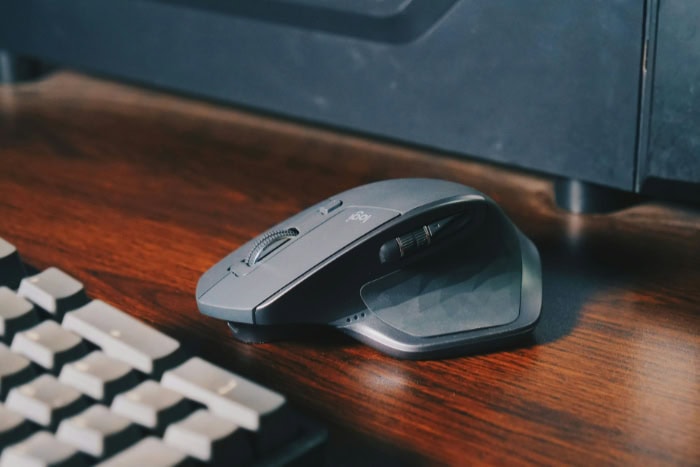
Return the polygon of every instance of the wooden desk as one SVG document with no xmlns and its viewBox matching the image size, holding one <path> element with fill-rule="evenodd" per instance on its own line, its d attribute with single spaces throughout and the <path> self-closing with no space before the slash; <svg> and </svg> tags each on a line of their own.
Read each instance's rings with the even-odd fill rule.
<svg viewBox="0 0 700 467">
<path fill-rule="evenodd" d="M 67 73 L 58 73 L 40 82 L 0 87 L 0 234 L 18 247 L 26 261 L 39 268 L 55 265 L 84 281 L 90 295 L 106 300 L 185 342 L 205 357 L 286 394 L 292 402 L 330 426 L 329 465 L 366 463 L 437 464 L 700 464 L 700 209 L 649 201 L 610 215 L 574 216 L 555 208 L 550 179 L 359 138 Z M 398 361 L 336 333 L 306 340 L 249 346 L 232 340 L 224 323 L 199 315 L 194 298 L 195 282 L 214 262 L 266 228 L 317 201 L 345 189 L 379 179 L 411 176 L 439 177 L 469 184 L 494 198 L 540 249 L 543 261 L 544 303 L 541 321 L 529 346 L 441 361 Z"/>
</svg>

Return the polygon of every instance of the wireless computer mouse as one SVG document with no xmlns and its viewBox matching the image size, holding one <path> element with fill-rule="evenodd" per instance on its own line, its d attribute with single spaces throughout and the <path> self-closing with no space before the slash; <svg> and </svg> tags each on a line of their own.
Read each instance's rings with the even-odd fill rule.
<svg viewBox="0 0 700 467">
<path fill-rule="evenodd" d="M 519 231 L 492 200 L 472 188 L 455 183 L 430 179 L 400 179 L 377 182 L 351 189 L 316 204 L 254 238 L 222 259 L 200 278 L 196 291 L 197 307 L 204 314 L 227 321 L 237 338 L 251 343 L 284 337 L 285 332 L 304 325 L 325 325 L 337 329 L 385 353 L 402 358 L 433 358 L 463 353 L 488 343 L 530 332 L 538 320 L 541 308 L 541 269 L 538 251 L 531 241 Z"/>
</svg>

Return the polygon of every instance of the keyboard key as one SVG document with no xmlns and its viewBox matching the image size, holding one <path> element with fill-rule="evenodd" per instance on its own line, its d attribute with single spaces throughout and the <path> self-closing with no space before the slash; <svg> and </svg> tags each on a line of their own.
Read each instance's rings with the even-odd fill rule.
<svg viewBox="0 0 700 467">
<path fill-rule="evenodd" d="M 171 366 L 177 364 L 180 357 L 180 346 L 177 341 L 145 324 L 133 317 L 99 300 L 94 300 L 84 306 L 65 315 L 63 322 L 63 326 L 75 332 L 101 348 L 108 355 L 125 362 L 144 373 L 158 375 Z"/>
<path fill-rule="evenodd" d="M 296 433 L 297 427 L 289 413 L 283 396 L 197 357 L 193 357 L 183 364 L 164 373 L 161 382 L 164 386 L 180 393 L 193 400 L 204 404 L 215 414 L 231 421 L 244 428 L 256 432 L 256 446 L 261 449 L 271 449 L 292 438 Z"/>
<path fill-rule="evenodd" d="M 57 323 L 53 321 L 45 321 L 32 328 L 18 333 L 14 337 L 11 348 L 13 352 L 20 353 L 47 370 L 57 373 L 65 363 L 78 359 L 87 354 L 88 348 L 79 336 L 63 328 Z"/>
<path fill-rule="evenodd" d="M 139 381 L 135 372 L 130 366 L 119 360 L 110 357 L 99 351 L 95 351 L 81 359 L 64 365 L 59 376 L 60 381 L 77 389 L 91 398 L 104 403 L 109 404 L 117 393 L 125 391 L 135 386 Z"/>
<path fill-rule="evenodd" d="M 87 303 L 88 299 L 83 288 L 82 283 L 55 267 L 51 267 L 35 275 L 22 279 L 17 293 L 26 298 L 59 319 L 66 311 L 77 308 Z"/>
<path fill-rule="evenodd" d="M 17 289 L 22 279 L 26 274 L 26 272 L 19 255 L 16 249 L 13 245 L 2 238 L 0 238 L 0 286 L 6 286 L 12 289 Z"/>
<path fill-rule="evenodd" d="M 201 409 L 179 422 L 172 424 L 167 428 L 164 438 L 165 443 L 182 450 L 192 457 L 205 462 L 217 465 L 237 465 L 246 464 L 252 460 L 253 453 L 251 443 L 250 433 L 239 427 L 233 422 L 216 416 L 207 410 Z"/>
<path fill-rule="evenodd" d="M 52 375 L 45 374 L 24 385 L 14 388 L 10 391 L 6 401 L 6 406 L 22 415 L 26 418 L 48 429 L 54 430 L 62 419 L 73 415 L 83 410 L 87 405 L 80 392 L 69 386 L 62 384 Z"/>
<path fill-rule="evenodd" d="M 19 414 L 8 409 L 0 403 L 0 451 L 2 451 L 5 447 L 18 442 L 30 435 L 33 431 L 28 421 Z"/>
<path fill-rule="evenodd" d="M 35 372 L 29 360 L 23 356 L 13 352 L 5 345 L 0 342 L 0 399 L 4 400 L 9 391 L 14 387 L 27 383 L 35 377 Z"/>
<path fill-rule="evenodd" d="M 179 392 L 191 399 L 206 405 L 218 415 L 228 419 L 250 430 L 258 430 L 260 423 L 260 419 L 263 415 L 273 412 L 285 404 L 284 397 L 259 385 L 210 363 L 198 357 L 193 357 L 186 362 L 163 375 L 161 382 L 164 386 Z"/>
<path fill-rule="evenodd" d="M 179 393 L 163 387 L 155 381 L 147 380 L 129 391 L 116 396 L 111 406 L 111 410 L 129 419 L 142 426 L 161 434 L 169 424 L 181 419 L 189 414 L 193 409 L 192 405 Z"/>
<path fill-rule="evenodd" d="M 37 314 L 32 304 L 6 287 L 0 287 L 0 340 L 10 344 L 15 333 L 33 326 L 38 323 L 38 319 Z"/>
<path fill-rule="evenodd" d="M 60 423 L 56 436 L 59 440 L 76 447 L 83 452 L 97 459 L 104 459 L 118 452 L 135 443 L 141 439 L 141 430 L 128 419 L 113 412 L 103 405 L 94 405 L 81 413 Z"/>
<path fill-rule="evenodd" d="M 4 450 L 0 459 L 0 467 L 37 466 L 44 466 L 77 467 L 86 465 L 82 456 L 74 447 L 58 441 L 52 434 L 42 431 L 35 434 L 23 442 L 14 445 L 9 447 Z"/>
<path fill-rule="evenodd" d="M 100 467 L 131 467 L 138 466 L 161 467 L 177 467 L 194 465 L 192 461 L 183 453 L 167 445 L 160 440 L 154 437 L 148 437 L 119 454 L 98 465 Z"/>
</svg>

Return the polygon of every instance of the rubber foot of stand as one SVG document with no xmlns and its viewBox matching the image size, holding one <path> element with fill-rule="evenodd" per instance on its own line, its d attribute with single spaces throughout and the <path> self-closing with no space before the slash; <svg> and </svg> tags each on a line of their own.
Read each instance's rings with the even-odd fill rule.
<svg viewBox="0 0 700 467">
<path fill-rule="evenodd" d="M 19 56 L 4 50 L 0 50 L 0 84 L 10 84 L 35 80 L 43 76 L 48 73 L 48 68 L 38 61 L 33 59 Z"/>
<path fill-rule="evenodd" d="M 555 184 L 555 198 L 558 206 L 565 210 L 575 214 L 596 213 L 606 213 L 623 209 L 639 202 L 639 196 L 635 194 L 616 189 L 578 180 L 570 179 L 559 179 Z"/>
</svg>

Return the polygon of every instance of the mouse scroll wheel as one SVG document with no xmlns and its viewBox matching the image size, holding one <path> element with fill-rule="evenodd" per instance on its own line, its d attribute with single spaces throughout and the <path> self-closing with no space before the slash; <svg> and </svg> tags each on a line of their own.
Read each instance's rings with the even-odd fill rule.
<svg viewBox="0 0 700 467">
<path fill-rule="evenodd" d="M 299 234 L 298 230 L 294 228 L 278 230 L 269 232 L 259 239 L 255 244 L 247 258 L 246 262 L 249 267 L 259 262 L 272 252 L 291 239 L 295 237 Z"/>
</svg>

